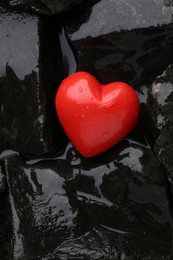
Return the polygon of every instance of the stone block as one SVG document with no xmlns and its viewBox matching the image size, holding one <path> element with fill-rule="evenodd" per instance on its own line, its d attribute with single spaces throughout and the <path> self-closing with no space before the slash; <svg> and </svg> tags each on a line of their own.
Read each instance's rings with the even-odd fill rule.
<svg viewBox="0 0 173 260">
<path fill-rule="evenodd" d="M 58 142 L 58 138 L 62 128 L 59 125 L 54 106 L 54 99 L 57 88 L 62 79 L 62 75 L 63 67 L 61 63 L 61 54 L 59 44 L 59 26 L 52 28 L 55 23 L 55 18 L 40 18 L 34 15 L 20 14 L 6 12 L 2 12 L 0 16 L 0 44 L 1 48 L 0 55 L 0 89 L 1 93 L 0 100 L 0 151 L 8 149 L 12 149 L 18 152 L 30 155 L 42 155 L 46 153 L 57 153 L 61 145 L 63 138 L 61 134 Z"/>
</svg>

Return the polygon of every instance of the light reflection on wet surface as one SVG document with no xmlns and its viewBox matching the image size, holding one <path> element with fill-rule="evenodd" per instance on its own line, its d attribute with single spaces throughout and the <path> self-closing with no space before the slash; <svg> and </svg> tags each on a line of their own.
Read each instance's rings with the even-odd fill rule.
<svg viewBox="0 0 173 260">
<path fill-rule="evenodd" d="M 145 116 L 146 108 L 147 90 L 154 77 L 162 71 L 169 63 L 173 62 L 171 53 L 173 43 L 172 36 L 172 25 L 157 28 L 159 29 L 140 30 L 118 33 L 111 33 L 94 38 L 76 40 L 71 43 L 77 54 L 78 65 L 74 63 L 77 56 L 73 56 L 71 46 L 66 39 L 67 35 L 63 31 L 59 34 L 61 42 L 60 47 L 65 59 L 63 66 L 66 74 L 71 74 L 79 65 L 79 70 L 86 70 L 92 73 L 103 83 L 118 79 L 125 80 L 131 83 L 139 94 L 141 102 L 141 116 L 138 126 L 127 138 L 105 153 L 90 159 L 83 159 L 69 141 L 62 153 L 36 158 L 30 158 L 11 150 L 2 152 L 0 156 L 2 160 L 2 172 L 4 172 L 4 158 L 6 163 L 5 172 L 8 182 L 11 212 L 7 212 L 12 220 L 11 229 L 14 255 L 29 259 L 39 257 L 43 259 L 64 259 L 68 256 L 78 259 L 78 257 L 85 257 L 85 259 L 100 259 L 104 257 L 108 259 L 126 259 L 126 256 L 140 257 L 140 259 L 166 259 L 171 250 L 171 232 L 172 222 L 163 167 L 158 161 L 151 149 L 149 126 Z M 71 40 L 76 36 L 71 33 Z M 18 76 L 18 70 L 14 71 Z"/>
</svg>

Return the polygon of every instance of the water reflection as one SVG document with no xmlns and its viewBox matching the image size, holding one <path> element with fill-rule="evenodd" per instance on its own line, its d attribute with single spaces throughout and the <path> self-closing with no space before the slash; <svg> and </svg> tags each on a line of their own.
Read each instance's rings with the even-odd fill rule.
<svg viewBox="0 0 173 260">
<path fill-rule="evenodd" d="M 129 142 L 123 141 L 117 146 L 103 154 L 94 158 L 86 159 L 77 154 L 70 143 L 62 155 L 51 160 L 47 159 L 39 161 L 35 161 L 31 160 L 26 163 L 18 156 L 13 157 L 6 160 L 6 168 L 10 192 L 13 199 L 11 202 L 19 219 L 18 236 L 24 236 L 22 241 L 25 255 L 29 257 L 35 255 L 45 255 L 51 253 L 55 256 L 66 254 L 79 256 L 80 252 L 75 251 L 79 245 L 83 247 L 83 236 L 92 241 L 100 248 L 100 242 L 95 239 L 95 231 L 101 234 L 103 242 L 112 247 L 111 251 L 121 252 L 121 247 L 123 247 L 127 255 L 129 248 L 124 240 L 127 235 L 133 246 L 134 250 L 142 250 L 141 253 L 151 255 L 151 246 L 148 242 L 152 239 L 157 251 L 152 251 L 158 256 L 170 254 L 170 227 L 172 222 L 167 202 L 166 186 L 164 178 L 164 171 L 162 167 L 158 162 L 151 150 L 136 144 L 129 144 Z M 145 246 L 145 252 L 136 245 L 136 237 L 140 237 L 142 242 Z M 65 252 L 65 247 L 67 250 L 69 238 L 74 250 Z M 88 255 L 91 249 L 85 245 L 85 250 L 82 254 L 83 257 Z M 77 158 L 78 163 L 74 164 L 74 158 Z M 121 246 L 117 242 L 121 240 Z M 15 214 L 12 210 L 12 217 Z M 115 241 L 112 246 L 112 239 Z M 109 253 L 105 255 L 109 258 Z M 102 253 L 104 249 L 100 249 Z M 159 246 L 161 242 L 161 249 Z"/>
<path fill-rule="evenodd" d="M 76 72 L 77 70 L 77 63 L 73 52 L 69 42 L 68 41 L 67 36 L 66 36 L 64 28 L 63 27 L 61 33 L 59 33 L 60 46 L 63 58 L 63 62 L 65 73 L 64 72 L 64 77 L 66 77 Z"/>
</svg>

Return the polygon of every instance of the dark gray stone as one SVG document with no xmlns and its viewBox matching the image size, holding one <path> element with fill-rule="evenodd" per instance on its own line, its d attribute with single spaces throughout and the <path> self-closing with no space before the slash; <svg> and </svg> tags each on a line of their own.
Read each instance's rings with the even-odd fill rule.
<svg viewBox="0 0 173 260">
<path fill-rule="evenodd" d="M 11 223 L 13 223 L 13 234 L 11 238 L 12 250 L 13 259 L 34 259 L 41 258 L 53 250 L 66 239 L 72 238 L 76 236 L 80 236 L 81 229 L 85 226 L 80 211 L 75 204 L 71 203 L 71 199 L 67 193 L 65 187 L 66 179 L 73 177 L 72 169 L 69 170 L 65 160 L 52 161 L 43 162 L 36 166 L 34 165 L 27 165 L 17 156 L 8 160 L 4 161 L 7 166 L 6 171 L 9 188 L 9 194 L 11 205 Z"/>
<path fill-rule="evenodd" d="M 157 133 L 156 135 L 160 135 L 164 128 L 165 128 L 166 124 L 170 123 L 173 124 L 172 105 L 173 107 L 173 65 L 170 65 L 163 73 L 162 75 L 158 76 L 151 86 L 148 91 L 148 102 L 147 100 L 148 106 L 148 112 Z"/>
<path fill-rule="evenodd" d="M 152 27 L 156 27 L 159 25 L 164 25 L 172 23 L 173 7 L 171 4 L 162 0 L 140 0 L 140 2 L 137 0 L 127 0 L 129 1 L 121 0 L 102 0 L 98 1 L 90 1 L 93 6 L 91 10 L 85 9 L 82 13 L 79 9 L 78 15 L 75 14 L 75 17 L 81 22 L 76 31 L 76 24 L 75 27 L 75 31 L 71 29 L 71 40 L 77 40 L 82 39 L 88 37 L 95 37 L 106 34 L 114 32 L 118 32 L 122 30 L 128 30 L 135 29 Z M 82 17 L 86 17 L 85 21 Z"/>
<path fill-rule="evenodd" d="M 57 119 L 54 106 L 54 97 L 63 74 L 63 70 L 60 47 L 59 46 L 59 30 L 58 26 L 52 30 L 52 26 L 57 18 L 39 18 L 34 15 L 19 14 L 2 12 L 0 16 L 0 44 L 1 48 L 0 55 L 0 88 L 1 92 L 0 101 L 0 151 L 7 149 L 12 149 L 22 153 L 34 155 L 39 155 L 47 153 L 57 153 L 60 148 L 62 139 L 62 132 Z M 61 138 L 58 140 L 61 131 Z"/>
<path fill-rule="evenodd" d="M 69 145 L 62 156 L 51 160 L 32 160 L 25 162 L 18 156 L 4 160 L 5 168 L 9 189 L 11 216 L 13 225 L 11 241 L 13 246 L 11 250 L 14 258 L 35 259 L 105 259 L 119 259 L 124 256 L 128 259 L 169 259 L 171 248 L 171 229 L 172 223 L 167 195 L 163 168 L 150 149 L 126 142 L 123 142 L 116 147 L 97 157 L 89 159 L 84 159 Z"/>
<path fill-rule="evenodd" d="M 46 259 L 83 259 L 87 260 L 96 259 L 125 259 L 132 260 L 161 259 L 166 260 L 171 259 L 172 223 L 168 194 L 167 184 L 165 180 L 165 169 L 147 144 L 145 131 L 148 126 L 143 113 L 141 121 L 133 133 L 127 139 L 100 156 L 88 159 L 81 157 L 69 143 L 63 155 L 56 158 L 27 160 L 18 155 L 5 159 L 1 163 L 3 176 L 7 177 L 8 188 L 1 193 L 0 216 L 1 227 L 0 234 L 0 255 L 2 259 L 23 259 L 27 260 Z M 9 25 L 10 40 L 13 44 L 9 44 L 5 32 L 0 39 L 7 59 L 1 54 L 3 76 L 0 76 L 1 95 L 0 99 L 1 109 L 0 124 L 2 133 L 1 142 L 8 141 L 9 145 L 0 147 L 13 148 L 21 152 L 35 154 L 54 153 L 59 146 L 56 121 L 54 114 L 54 96 L 59 82 L 65 76 L 76 70 L 75 60 L 63 30 L 54 24 L 61 24 L 57 17 L 40 18 L 27 15 L 21 15 L 1 14 L 7 16 L 6 22 L 1 22 L 2 31 L 6 32 Z M 160 19 L 155 15 L 148 18 L 148 8 L 147 15 L 148 22 L 142 20 L 147 11 L 142 8 L 143 16 L 139 17 L 135 10 L 140 11 L 141 5 L 137 2 L 116 1 L 120 13 L 119 22 L 128 32 L 121 32 L 116 23 L 111 28 L 111 20 L 114 14 L 115 1 L 98 1 L 93 0 L 89 8 L 84 11 L 79 8 L 78 12 L 63 14 L 68 26 L 69 35 L 73 41 L 73 47 L 78 56 L 78 69 L 92 72 L 103 84 L 115 80 L 123 80 L 133 85 L 136 89 L 145 91 L 148 84 L 166 67 L 172 62 L 172 50 L 173 44 L 172 33 L 173 25 L 147 29 L 130 30 L 139 27 L 138 18 L 142 26 L 155 26 L 158 19 L 160 25 L 170 23 L 172 10 L 163 5 L 164 1 L 142 1 L 144 8 L 146 3 L 152 8 L 151 13 L 160 15 Z M 91 25 L 90 21 L 96 2 L 102 6 L 95 13 L 96 22 L 99 21 L 97 33 L 105 35 L 87 39 L 79 39 L 75 38 L 80 27 L 89 16 L 88 25 Z M 104 29 L 104 16 L 97 20 L 97 15 L 107 12 L 106 17 L 108 21 Z M 16 47 L 18 51 L 14 58 L 13 53 L 6 50 Z M 87 26 L 83 26 L 81 37 L 86 37 Z M 43 133 L 44 138 L 44 147 L 37 134 Z M 44 126 L 37 125 L 39 115 L 44 122 Z M 28 127 L 34 134 L 34 138 L 30 139 Z M 24 137 L 28 137 L 31 142 L 27 146 Z M 38 107 L 38 97 L 41 102 L 41 114 Z M 15 110 L 10 104 L 15 104 L 14 100 L 18 100 Z M 30 35 L 25 26 L 32 27 Z M 92 25 L 88 29 L 90 37 L 92 32 Z M 37 21 L 31 26 L 32 17 Z M 20 139 L 15 139 L 18 130 L 19 134 Z M 38 85 L 38 95 L 34 91 Z M 33 130 L 32 120 L 36 121 Z M 14 41 L 11 35 L 14 30 Z M 97 26 L 93 18 L 93 26 Z M 135 2 L 135 9 L 131 8 Z M 28 67 L 25 56 L 29 62 Z M 58 55 L 61 48 L 62 54 Z M 22 46 L 26 43 L 26 49 Z M 135 22 L 132 20 L 134 14 Z M 4 48 L 5 43 L 8 49 Z"/>
<path fill-rule="evenodd" d="M 166 170 L 168 176 L 168 180 L 170 184 L 171 190 L 173 193 L 173 67 L 171 64 L 163 73 L 162 75 L 158 76 L 154 82 L 149 89 L 148 96 L 148 113 L 150 117 L 153 135 L 155 139 L 154 149 L 159 159 L 164 166 Z"/>
<path fill-rule="evenodd" d="M 12 256 L 13 249 L 12 242 L 11 244 L 13 234 L 12 229 L 11 210 L 11 209 L 10 199 L 8 195 L 8 190 L 6 178 L 5 174 L 6 170 L 5 169 L 6 167 L 2 160 L 1 162 L 0 160 L 0 257 L 5 260 L 12 259 L 13 259 Z"/>
<path fill-rule="evenodd" d="M 9 259 L 13 259 L 13 253 L 12 255 L 13 249 L 12 239 L 13 235 L 12 226 L 13 225 L 11 217 L 11 207 L 10 202 L 7 191 L 6 191 L 1 194 L 0 195 L 0 202 L 1 200 L 0 207 L 0 248 L 0 253 L 1 259 L 7 260 Z"/>
<path fill-rule="evenodd" d="M 0 168 L 0 194 L 4 192 L 6 188 L 6 180 L 4 175 L 2 171 L 2 168 Z"/>
<path fill-rule="evenodd" d="M 173 63 L 173 58 L 172 53 L 173 43 L 172 34 L 173 26 L 171 23 L 170 25 L 156 28 L 152 28 L 136 30 L 132 30 L 127 32 L 115 32 L 108 34 L 99 36 L 94 38 L 90 37 L 72 41 L 71 43 L 77 55 L 78 65 L 78 71 L 86 71 L 94 75 L 100 82 L 104 84 L 116 81 L 124 81 L 139 89 L 139 87 L 144 86 L 148 87 L 153 81 L 155 77 L 168 67 L 169 64 Z M 69 32 L 72 29 L 77 20 L 68 27 Z"/>
<path fill-rule="evenodd" d="M 23 12 L 23 11 L 32 12 L 40 14 L 53 15 L 57 13 L 60 13 L 68 10 L 74 6 L 80 4 L 83 0 L 38 0 L 37 1 L 33 0 L 1 0 L 0 6 L 7 9 Z"/>
</svg>

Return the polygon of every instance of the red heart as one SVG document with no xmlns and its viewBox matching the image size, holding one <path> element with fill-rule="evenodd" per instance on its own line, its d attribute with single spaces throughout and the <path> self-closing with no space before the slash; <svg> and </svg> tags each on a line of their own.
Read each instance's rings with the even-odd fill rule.
<svg viewBox="0 0 173 260">
<path fill-rule="evenodd" d="M 137 122 L 139 115 L 140 106 L 137 94 L 132 87 L 125 83 L 121 82 L 115 82 L 105 85 L 101 85 L 91 74 L 84 72 L 77 72 L 64 79 L 57 92 L 55 101 L 56 109 L 59 119 L 67 135 L 73 144 L 84 157 L 91 157 L 101 153 L 116 144 L 131 132 Z"/>
</svg>

